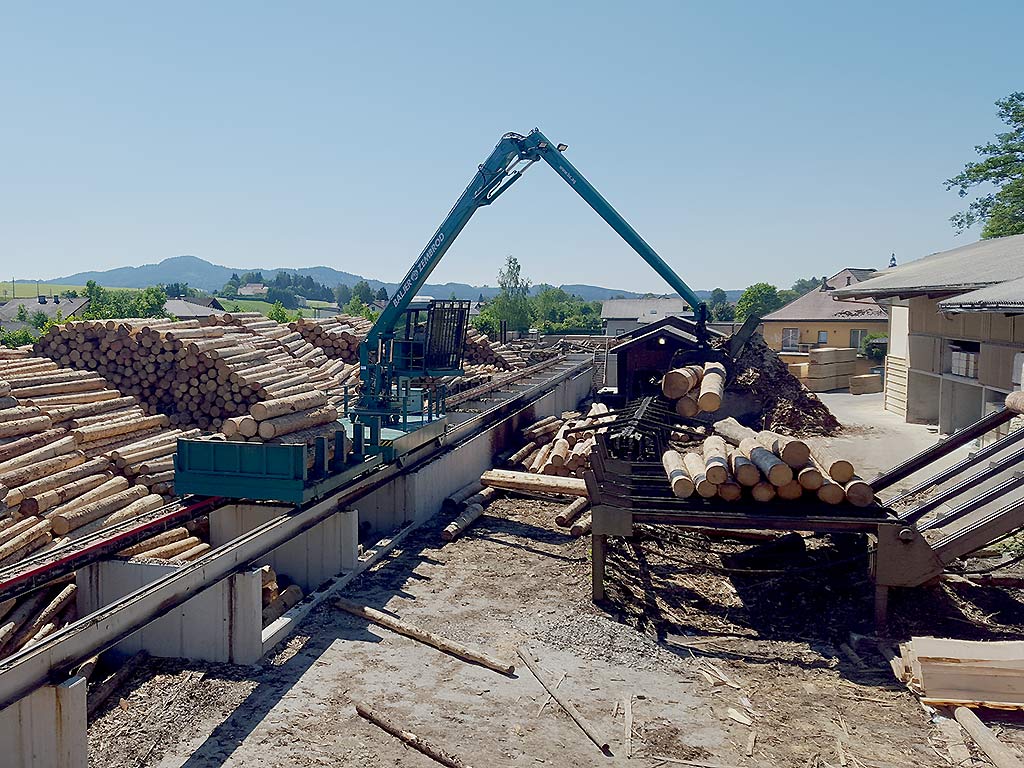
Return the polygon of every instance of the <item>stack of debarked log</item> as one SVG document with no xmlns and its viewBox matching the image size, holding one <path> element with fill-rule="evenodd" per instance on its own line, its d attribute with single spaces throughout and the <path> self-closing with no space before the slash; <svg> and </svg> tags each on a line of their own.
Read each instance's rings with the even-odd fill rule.
<svg viewBox="0 0 1024 768">
<path fill-rule="evenodd" d="M 509 458 L 508 466 L 514 468 L 522 468 L 529 472 L 545 475 L 581 478 L 590 464 L 590 455 L 596 443 L 596 434 L 607 429 L 602 422 L 608 419 L 608 406 L 595 402 L 584 416 L 574 413 L 565 414 L 561 417 L 549 416 L 526 427 L 521 433 L 526 443 Z"/>
<path fill-rule="evenodd" d="M 664 453 L 662 463 L 673 494 L 679 498 L 687 498 L 695 494 L 705 498 L 717 497 L 732 502 L 748 497 L 758 502 L 766 502 L 776 499 L 791 501 L 812 497 L 831 505 L 846 503 L 862 508 L 873 503 L 874 493 L 870 486 L 857 476 L 853 464 L 821 448 L 811 449 L 804 441 L 772 432 L 751 430 L 730 418 L 713 423 L 714 434 L 707 437 L 700 446 L 679 451 L 671 449 Z"/>
<path fill-rule="evenodd" d="M 135 396 L 147 413 L 167 415 L 170 424 L 217 429 L 225 418 L 247 414 L 254 402 L 332 387 L 345 370 L 345 363 L 328 361 L 321 351 L 275 322 L 247 315 L 226 316 L 230 323 L 200 326 L 198 321 L 141 320 L 89 321 L 69 323 L 51 328 L 37 343 L 36 350 L 62 366 L 85 370 L 61 372 L 71 377 L 99 374 L 125 395 Z"/>
<path fill-rule="evenodd" d="M 78 405 L 70 400 L 61 401 L 60 406 L 42 405 L 32 400 L 39 385 L 26 383 L 36 375 L 24 371 L 39 361 L 28 356 L 19 361 L 0 360 L 0 424 L 0 565 L 9 565 L 61 537 L 100 520 L 106 523 L 129 519 L 164 504 L 163 498 L 144 484 L 132 485 L 126 477 L 117 475 L 110 453 L 130 445 L 152 428 L 136 415 L 122 422 L 115 409 L 104 415 L 110 423 L 81 423 L 64 409 Z M 108 390 L 86 390 L 52 397 L 76 398 L 85 395 L 92 396 Z M 116 390 L 109 399 L 81 404 L 87 406 L 118 401 Z M 142 424 L 134 430 L 121 425 Z M 28 391 L 29 397 L 23 401 L 20 396 Z"/>
<path fill-rule="evenodd" d="M 664 374 L 661 383 L 661 390 L 664 397 L 673 402 L 674 410 L 678 415 L 689 418 L 701 412 L 714 412 L 720 409 L 724 394 L 726 375 L 725 367 L 720 362 L 708 362 L 703 365 L 690 365 L 670 370 Z"/>
<path fill-rule="evenodd" d="M 338 419 L 339 413 L 336 407 L 330 404 L 329 398 L 325 393 L 314 390 L 266 400 L 254 404 L 246 415 L 225 420 L 222 426 L 222 432 L 229 440 L 263 442 L 288 437 L 288 442 L 299 441 L 310 441 Z"/>
<path fill-rule="evenodd" d="M 372 326 L 371 322 L 361 317 L 346 315 L 340 315 L 322 319 L 308 319 L 300 318 L 288 325 L 291 330 L 300 334 L 309 343 L 322 350 L 329 359 L 339 359 L 350 364 L 358 363 L 358 347 Z"/>
<path fill-rule="evenodd" d="M 0 602 L 0 658 L 4 658 L 42 640 L 77 619 L 76 602 L 76 586 L 69 575 L 27 595 Z"/>
</svg>

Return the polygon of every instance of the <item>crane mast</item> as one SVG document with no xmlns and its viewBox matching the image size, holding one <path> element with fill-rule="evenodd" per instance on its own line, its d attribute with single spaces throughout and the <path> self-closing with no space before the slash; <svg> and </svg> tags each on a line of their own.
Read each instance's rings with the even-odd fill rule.
<svg viewBox="0 0 1024 768">
<path fill-rule="evenodd" d="M 410 310 L 411 303 L 430 275 L 477 209 L 492 203 L 515 183 L 533 163 L 543 160 L 578 194 L 693 308 L 697 321 L 699 347 L 706 347 L 708 342 L 706 330 L 707 309 L 692 290 L 574 166 L 563 154 L 567 145 L 553 144 L 536 128 L 528 134 L 506 133 L 500 140 L 490 155 L 478 168 L 471 181 L 399 285 L 394 294 L 360 346 L 360 372 L 362 391 L 357 404 L 351 409 L 356 421 L 369 426 L 372 434 L 380 432 L 381 420 L 393 419 L 402 407 L 396 403 L 395 387 L 403 366 L 395 362 L 397 353 L 395 327 Z M 414 321 L 406 323 L 407 328 L 419 328 Z"/>
</svg>

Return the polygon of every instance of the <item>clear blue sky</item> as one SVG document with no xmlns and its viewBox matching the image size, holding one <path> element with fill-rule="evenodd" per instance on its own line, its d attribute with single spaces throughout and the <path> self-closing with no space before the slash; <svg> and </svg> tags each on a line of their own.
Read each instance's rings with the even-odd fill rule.
<svg viewBox="0 0 1024 768">
<path fill-rule="evenodd" d="M 187 253 L 230 266 L 330 266 L 391 281 L 400 279 L 502 133 L 540 127 L 550 138 L 570 144 L 569 157 L 691 286 L 738 288 L 762 279 L 786 285 L 799 276 L 886 264 L 891 251 L 904 261 L 976 238 L 975 232 L 956 238 L 947 220 L 962 202 L 942 186 L 1000 126 L 992 102 L 1024 86 L 1020 41 L 1024 7 L 1019 1 L 986 3 L 983 10 L 963 2 L 840 3 L 640 2 L 467 3 L 427 2 L 7 3 L 0 15 L 0 275 L 46 279 L 76 271 L 145 263 Z M 516 255 L 534 282 L 584 282 L 634 290 L 666 290 L 662 283 L 549 168 L 538 166 L 498 203 L 478 213 L 430 280 L 491 283 L 505 254 Z"/>
</svg>

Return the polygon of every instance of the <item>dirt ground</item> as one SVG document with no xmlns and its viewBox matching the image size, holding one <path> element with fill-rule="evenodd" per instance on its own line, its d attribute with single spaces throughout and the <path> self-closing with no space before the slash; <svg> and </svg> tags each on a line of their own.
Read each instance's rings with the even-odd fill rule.
<svg viewBox="0 0 1024 768">
<path fill-rule="evenodd" d="M 612 757 L 604 757 L 557 705 L 545 704 L 546 693 L 521 661 L 512 678 L 458 660 L 325 605 L 308 617 L 295 636 L 261 665 L 249 668 L 158 660 L 134 677 L 89 727 L 91 764 L 98 766 L 430 766 L 433 762 L 355 715 L 355 702 L 370 704 L 406 728 L 477 766 L 709 765 L 726 766 L 947 766 L 943 741 L 916 700 L 896 682 L 870 636 L 870 586 L 863 577 L 860 542 L 814 539 L 784 548 L 792 572 L 777 574 L 770 561 L 744 553 L 751 545 L 651 528 L 631 542 L 617 542 L 609 559 L 609 601 L 597 607 L 589 599 L 589 540 L 570 538 L 551 522 L 558 504 L 510 497 L 495 502 L 464 539 L 439 547 L 440 519 L 412 533 L 390 557 L 352 583 L 346 595 L 511 662 L 518 646 L 527 646 L 543 669 L 611 744 Z M 973 620 L 940 591 L 915 612 L 897 598 L 895 607 L 911 626 L 943 612 L 952 622 Z M 625 700 L 632 696 L 631 752 L 624 741 Z"/>
<path fill-rule="evenodd" d="M 355 703 L 367 704 L 472 766 L 690 766 L 715 768 L 865 766 L 967 766 L 950 760 L 946 739 L 963 744 L 938 713 L 926 712 L 894 677 L 872 634 L 872 586 L 866 575 L 866 542 L 860 536 L 788 538 L 769 545 L 647 526 L 631 541 L 611 539 L 605 603 L 590 601 L 589 538 L 573 539 L 552 522 L 559 505 L 542 500 L 507 497 L 497 500 L 461 540 L 441 547 L 442 516 L 411 533 L 391 555 L 348 586 L 345 595 L 517 665 L 512 678 L 475 666 L 324 605 L 310 615 L 292 638 L 258 666 L 242 667 L 159 660 L 139 671 L 89 726 L 91 765 L 116 767 L 291 766 L 427 767 L 437 764 L 356 715 Z M 977 639 L 1019 639 L 1024 631 L 1024 592 L 945 582 L 934 587 L 894 592 L 890 606 L 893 639 L 928 634 Z M 844 452 L 862 453 L 870 475 L 893 462 L 879 459 L 882 443 L 907 439 L 904 455 L 932 442 L 924 428 L 890 424 L 861 401 L 828 402 L 842 416 Z M 547 694 L 516 654 L 524 646 L 612 747 L 605 757 Z M 1024 748 L 1021 720 L 1009 717 L 993 723 L 1004 741 Z M 634 720 L 628 737 L 625 726 L 627 700 Z"/>
</svg>

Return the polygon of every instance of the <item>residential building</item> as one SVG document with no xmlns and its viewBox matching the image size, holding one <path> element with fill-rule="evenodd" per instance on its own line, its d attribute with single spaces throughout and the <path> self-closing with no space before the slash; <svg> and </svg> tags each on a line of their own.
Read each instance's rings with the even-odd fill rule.
<svg viewBox="0 0 1024 768">
<path fill-rule="evenodd" d="M 268 293 L 268 287 L 261 283 L 248 283 L 239 287 L 238 292 L 238 296 L 264 296 Z"/>
<path fill-rule="evenodd" d="M 1021 370 L 1024 365 L 1024 234 L 983 240 L 929 256 L 877 273 L 864 282 L 834 291 L 844 299 L 874 299 L 889 306 L 889 345 L 885 365 L 885 408 L 904 417 L 908 422 L 936 424 L 941 433 L 950 433 L 971 423 L 1000 404 L 1011 390 L 1020 389 Z"/>
<path fill-rule="evenodd" d="M 64 318 L 80 313 L 88 307 L 90 301 L 87 297 L 69 298 L 55 295 L 21 298 L 13 299 L 0 306 L 0 321 L 8 328 L 7 321 L 16 321 L 20 306 L 24 308 L 29 318 L 41 310 L 49 319 Z"/>
<path fill-rule="evenodd" d="M 847 268 L 823 281 L 820 287 L 809 292 L 763 318 L 762 332 L 767 345 L 778 352 L 804 352 L 817 347 L 851 347 L 859 349 L 864 338 L 872 334 L 883 334 L 887 331 L 888 317 L 886 309 L 870 298 L 839 301 L 836 297 L 836 290 L 858 285 L 876 271 L 872 269 Z"/>
<path fill-rule="evenodd" d="M 167 300 L 164 306 L 164 311 L 169 315 L 182 320 L 191 319 L 197 319 L 218 314 L 224 311 L 222 306 L 218 302 L 216 306 L 205 304 L 182 298 L 173 298 Z"/>
<path fill-rule="evenodd" d="M 606 300 L 602 302 L 602 320 L 606 336 L 617 336 L 637 329 L 648 324 L 671 316 L 693 318 L 693 313 L 686 301 L 678 297 L 670 298 L 622 299 Z"/>
<path fill-rule="evenodd" d="M 605 382 L 608 387 L 616 387 L 621 398 L 629 400 L 660 391 L 658 382 L 665 371 L 669 369 L 673 356 L 678 352 L 693 349 L 697 346 L 696 324 L 691 320 L 673 315 L 624 333 L 615 338 L 612 346 L 606 353 Z M 620 371 L 629 372 L 628 376 L 619 376 Z"/>
</svg>

